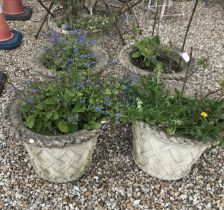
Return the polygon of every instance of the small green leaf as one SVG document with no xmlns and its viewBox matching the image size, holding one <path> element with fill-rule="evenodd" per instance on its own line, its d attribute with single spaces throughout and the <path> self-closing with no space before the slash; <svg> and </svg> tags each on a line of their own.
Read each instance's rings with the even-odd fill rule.
<svg viewBox="0 0 224 210">
<path fill-rule="evenodd" d="M 33 128 L 35 121 L 35 120 L 34 116 L 29 116 L 26 120 L 25 124 L 26 124 L 27 127 L 31 129 L 32 128 Z"/>
<path fill-rule="evenodd" d="M 60 116 L 59 115 L 57 112 L 53 114 L 55 115 L 53 116 L 54 120 L 58 120 Z"/>
<path fill-rule="evenodd" d="M 49 98 L 45 100 L 45 104 L 49 105 L 53 105 L 57 103 L 57 98 L 56 97 L 52 97 L 50 98 Z"/>
<path fill-rule="evenodd" d="M 85 107 L 81 104 L 76 104 L 72 111 L 72 113 L 77 113 L 84 112 L 85 111 Z"/>
<path fill-rule="evenodd" d="M 63 133 L 68 133 L 69 132 L 69 128 L 67 123 L 64 121 L 60 121 L 58 124 L 58 126 L 59 130 Z"/>
<path fill-rule="evenodd" d="M 48 119 L 50 119 L 52 117 L 53 113 L 51 112 L 47 112 L 46 117 Z"/>
<path fill-rule="evenodd" d="M 135 51 L 137 52 L 132 53 L 131 57 L 132 55 L 132 58 L 137 58 L 141 56 L 141 55 L 139 51 Z"/>
<path fill-rule="evenodd" d="M 100 123 L 92 121 L 90 122 L 86 125 L 85 126 L 86 129 L 99 129 L 101 127 Z"/>
<path fill-rule="evenodd" d="M 105 91 L 106 96 L 107 95 L 111 95 L 111 90 L 107 88 Z"/>
</svg>

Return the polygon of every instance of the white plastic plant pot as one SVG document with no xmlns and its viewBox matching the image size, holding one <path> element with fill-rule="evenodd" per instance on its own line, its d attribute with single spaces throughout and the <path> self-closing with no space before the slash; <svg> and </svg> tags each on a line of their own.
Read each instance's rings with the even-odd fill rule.
<svg viewBox="0 0 224 210">
<path fill-rule="evenodd" d="M 131 60 L 131 54 L 133 51 L 133 45 L 127 45 L 121 50 L 119 55 L 119 59 L 123 66 L 124 66 L 130 71 L 138 75 L 143 76 L 147 76 L 151 74 L 152 72 L 140 68 L 133 64 Z M 164 79 L 175 80 L 183 80 L 185 77 L 186 72 L 188 68 L 188 63 L 187 63 L 183 61 L 181 63 L 181 71 L 178 72 L 172 71 L 172 73 L 164 73 L 163 76 Z M 169 51 L 163 50 L 162 46 L 159 50 L 159 53 L 161 56 L 174 61 L 178 64 L 179 63 L 180 55 L 178 50 L 176 49 L 170 49 Z M 193 72 L 192 71 L 194 68 L 194 59 L 192 59 L 192 60 L 189 67 L 189 72 Z"/>
<path fill-rule="evenodd" d="M 73 134 L 53 136 L 48 136 L 42 135 L 35 133 L 24 127 L 22 122 L 21 115 L 18 109 L 18 101 L 15 99 L 13 99 L 8 108 L 9 119 L 10 123 L 16 132 L 19 132 L 21 139 L 20 139 L 24 144 L 26 150 L 27 150 L 31 164 L 36 173 L 43 179 L 55 183 L 64 183 L 76 180 L 84 174 L 89 167 L 92 161 L 92 157 L 97 141 L 99 133 L 98 129 L 89 131 L 85 130 L 82 130 Z"/>
<path fill-rule="evenodd" d="M 193 141 L 193 140 L 176 137 L 169 137 L 162 131 L 158 128 L 150 125 L 146 123 L 139 121 L 133 122 L 133 157 L 136 163 L 143 171 L 152 176 L 164 180 L 177 180 L 186 177 L 190 173 L 192 165 L 197 162 L 201 155 L 209 146 L 200 142 Z"/>
</svg>

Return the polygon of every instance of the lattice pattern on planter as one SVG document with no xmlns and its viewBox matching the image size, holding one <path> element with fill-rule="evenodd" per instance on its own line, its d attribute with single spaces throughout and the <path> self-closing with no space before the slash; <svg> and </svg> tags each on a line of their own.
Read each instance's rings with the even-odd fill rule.
<svg viewBox="0 0 224 210">
<path fill-rule="evenodd" d="M 193 164 L 198 160 L 200 156 L 203 152 L 208 146 L 200 143 L 199 144 L 195 144 L 190 141 L 190 139 L 188 143 L 182 139 L 178 138 L 172 138 L 172 140 L 169 139 L 164 132 L 156 129 L 145 123 L 141 122 L 134 122 L 133 125 L 133 155 L 136 162 L 139 167 L 148 174 L 161 179 L 168 180 L 175 180 L 180 179 L 186 176 L 190 171 Z"/>
<path fill-rule="evenodd" d="M 61 183 L 71 181 L 76 179 L 80 177 L 85 171 L 91 162 L 93 152 L 95 148 L 97 140 L 97 137 L 81 144 L 75 144 L 71 145 L 61 148 L 50 148 L 38 147 L 32 144 L 25 144 L 25 148 L 26 148 L 29 154 L 31 163 L 34 169 L 39 176 L 45 180 L 57 183 Z"/>
</svg>

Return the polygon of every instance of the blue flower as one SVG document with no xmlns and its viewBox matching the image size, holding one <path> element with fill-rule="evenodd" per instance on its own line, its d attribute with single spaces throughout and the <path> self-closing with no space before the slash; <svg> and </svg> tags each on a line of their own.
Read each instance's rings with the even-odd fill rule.
<svg viewBox="0 0 224 210">
<path fill-rule="evenodd" d="M 77 35 L 81 34 L 80 33 L 80 31 L 76 29 L 73 29 L 72 32 L 72 34 Z"/>
<path fill-rule="evenodd" d="M 28 92 L 32 93 L 36 93 L 37 91 L 37 90 L 33 88 L 28 90 L 30 91 Z"/>
<path fill-rule="evenodd" d="M 111 100 L 108 96 L 104 98 L 104 101 L 107 102 Z"/>
<path fill-rule="evenodd" d="M 86 54 L 82 54 L 81 53 L 80 58 L 84 59 L 89 57 L 90 56 Z"/>
<path fill-rule="evenodd" d="M 83 44 L 85 44 L 87 40 L 86 41 L 86 36 L 83 34 L 82 33 L 79 37 L 79 42 Z"/>
<path fill-rule="evenodd" d="M 26 98 L 25 102 L 26 100 L 26 103 L 32 103 L 33 100 L 30 98 Z"/>
<path fill-rule="evenodd" d="M 96 40 L 92 40 L 91 43 L 92 45 L 96 45 Z"/>
<path fill-rule="evenodd" d="M 78 48 L 75 46 L 73 46 L 72 50 L 73 48 L 73 51 L 78 51 Z"/>
<path fill-rule="evenodd" d="M 78 116 L 76 115 L 69 115 L 67 119 L 69 122 L 74 121 L 72 120 L 77 120 L 78 118 Z"/>
<path fill-rule="evenodd" d="M 115 116 L 116 120 L 117 120 L 122 116 L 121 113 L 116 113 Z"/>
<path fill-rule="evenodd" d="M 96 108 L 95 106 L 95 110 L 102 114 L 106 112 L 105 111 L 101 109 L 101 108 L 97 106 Z"/>
<path fill-rule="evenodd" d="M 51 43 L 54 44 L 54 43 L 59 41 L 59 37 L 57 33 L 53 32 L 51 34 Z"/>
<path fill-rule="evenodd" d="M 67 30 L 71 30 L 72 28 L 73 27 L 69 24 L 66 24 L 66 28 Z"/>
<path fill-rule="evenodd" d="M 75 62 L 73 59 L 69 58 L 68 61 L 68 63 L 74 64 Z"/>
</svg>

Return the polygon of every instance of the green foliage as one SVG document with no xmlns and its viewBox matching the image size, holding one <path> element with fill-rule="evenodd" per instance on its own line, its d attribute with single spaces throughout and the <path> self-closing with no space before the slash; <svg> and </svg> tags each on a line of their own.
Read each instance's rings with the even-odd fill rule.
<svg viewBox="0 0 224 210">
<path fill-rule="evenodd" d="M 103 118 L 116 119 L 116 120 L 122 116 L 120 110 L 120 99 L 125 88 L 125 86 L 116 81 L 105 80 L 100 82 L 94 78 L 84 78 L 78 79 L 65 77 L 59 82 L 30 83 L 26 99 L 21 100 L 20 109 L 23 121 L 25 126 L 35 132 L 47 135 L 63 134 L 72 133 L 84 129 L 93 129 L 100 128 L 100 122 Z"/>
<path fill-rule="evenodd" d="M 94 53 L 91 49 L 93 43 L 89 41 L 84 33 L 80 31 L 75 30 L 71 33 L 60 37 L 55 33 L 53 33 L 52 36 L 51 44 L 46 50 L 42 57 L 42 61 L 45 66 L 50 69 L 57 71 L 62 71 L 70 73 L 72 71 L 76 71 L 77 69 L 82 70 L 88 69 L 94 66 L 96 62 L 96 59 Z"/>
<path fill-rule="evenodd" d="M 113 25 L 115 21 L 115 17 L 109 17 L 105 15 L 101 15 L 96 14 L 92 15 L 88 15 L 78 18 L 71 18 L 67 20 L 60 18 L 57 22 L 58 26 L 61 27 L 65 26 L 65 29 L 69 30 L 76 29 L 86 31 L 88 32 L 88 35 L 95 34 L 100 34 L 104 30 L 108 29 Z"/>
<path fill-rule="evenodd" d="M 62 6 L 62 10 L 65 17 L 68 18 L 72 16 L 76 17 L 81 8 L 83 8 L 84 4 L 84 1 L 82 0 L 53 0 L 53 2 L 54 2 L 61 5 Z"/>
<path fill-rule="evenodd" d="M 126 117 L 125 121 L 130 121 L 141 120 L 160 127 L 169 135 L 178 135 L 198 140 L 206 143 L 210 142 L 219 144 L 224 146 L 224 99 L 222 98 L 217 99 L 206 97 L 202 99 L 198 99 L 194 97 L 187 97 L 177 91 L 172 95 L 165 91 L 161 83 L 157 78 L 159 71 L 146 78 L 141 79 L 141 81 L 131 87 L 132 91 L 131 97 L 129 100 L 130 103 L 124 108 L 126 111 Z"/>
<path fill-rule="evenodd" d="M 196 63 L 198 65 L 203 67 L 204 69 L 208 67 L 208 59 L 206 58 L 201 58 L 197 60 Z"/>
<path fill-rule="evenodd" d="M 153 36 L 152 38 L 148 37 L 144 37 L 141 41 L 137 42 L 133 47 L 133 51 L 131 55 L 132 59 L 136 59 L 142 61 L 145 67 L 150 67 L 150 66 L 154 67 L 157 65 L 158 61 L 157 59 L 159 55 L 158 49 L 160 42 L 159 37 L 157 36 Z"/>
</svg>

